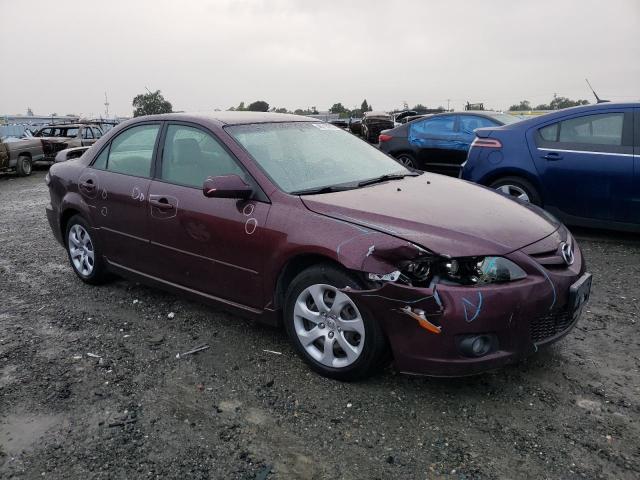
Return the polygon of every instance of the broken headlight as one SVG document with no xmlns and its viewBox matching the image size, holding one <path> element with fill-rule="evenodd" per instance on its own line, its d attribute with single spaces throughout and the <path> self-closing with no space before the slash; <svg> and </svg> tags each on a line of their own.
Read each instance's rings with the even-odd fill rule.
<svg viewBox="0 0 640 480">
<path fill-rule="evenodd" d="M 449 259 L 440 257 L 423 257 L 403 264 L 400 269 L 401 275 L 398 276 L 399 281 L 416 286 L 432 286 L 439 283 L 455 285 L 475 285 L 506 282 L 522 279 L 526 277 L 525 271 L 513 262 L 503 257 L 475 257 L 453 258 Z"/>
</svg>

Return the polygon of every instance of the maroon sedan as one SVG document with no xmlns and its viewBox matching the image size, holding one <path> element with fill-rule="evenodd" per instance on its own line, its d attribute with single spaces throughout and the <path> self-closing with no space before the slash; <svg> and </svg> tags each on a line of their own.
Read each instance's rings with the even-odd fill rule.
<svg viewBox="0 0 640 480">
<path fill-rule="evenodd" d="M 358 379 L 393 361 L 400 371 L 441 376 L 455 376 L 475 373 L 515 361 L 564 336 L 575 323 L 589 294 L 591 281 L 578 245 L 564 226 L 537 207 L 522 204 L 485 188 L 452 178 L 409 170 L 367 143 L 334 126 L 304 117 L 267 113 L 223 112 L 212 115 L 172 114 L 137 118 L 117 126 L 102 138 L 82 157 L 54 165 L 47 176 L 51 200 L 46 212 L 55 236 L 66 247 L 74 272 L 86 283 L 100 283 L 111 272 L 230 309 L 273 325 L 283 324 L 297 353 L 317 372 L 338 379 Z"/>
</svg>

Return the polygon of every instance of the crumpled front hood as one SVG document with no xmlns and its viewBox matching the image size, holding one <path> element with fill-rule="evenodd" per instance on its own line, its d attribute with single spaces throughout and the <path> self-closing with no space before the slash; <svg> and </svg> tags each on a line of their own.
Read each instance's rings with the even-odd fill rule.
<svg viewBox="0 0 640 480">
<path fill-rule="evenodd" d="M 489 255 L 503 255 L 522 248 L 549 236 L 561 225 L 535 206 L 525 206 L 490 189 L 449 177 L 424 172 L 420 177 L 411 177 L 353 190 L 300 197 L 311 211 L 392 235 L 410 241 L 439 254 L 453 257 Z"/>
</svg>

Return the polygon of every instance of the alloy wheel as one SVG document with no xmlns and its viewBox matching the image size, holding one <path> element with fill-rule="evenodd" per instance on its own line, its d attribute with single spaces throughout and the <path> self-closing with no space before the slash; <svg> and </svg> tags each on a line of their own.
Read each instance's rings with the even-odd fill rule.
<svg viewBox="0 0 640 480">
<path fill-rule="evenodd" d="M 70 257 L 76 271 L 85 277 L 90 276 L 93 271 L 95 263 L 95 256 L 93 243 L 89 234 L 82 225 L 76 224 L 70 228 L 68 236 L 68 246 Z"/>
<path fill-rule="evenodd" d="M 314 284 L 303 290 L 297 298 L 294 309 L 294 327 L 298 339 L 309 356 L 323 365 L 334 368 L 344 368 L 354 363 L 360 356 L 364 347 L 365 335 L 365 328 L 362 316 L 358 309 L 349 296 L 332 286 L 324 284 Z"/>
<path fill-rule="evenodd" d="M 400 155 L 397 159 L 402 165 L 406 167 L 413 168 L 414 166 L 413 160 L 409 157 L 405 155 Z"/>
<path fill-rule="evenodd" d="M 530 198 L 528 194 L 524 189 L 519 186 L 509 184 L 505 184 L 495 188 L 502 193 L 506 195 L 515 197 L 526 202 L 530 202 Z"/>
</svg>

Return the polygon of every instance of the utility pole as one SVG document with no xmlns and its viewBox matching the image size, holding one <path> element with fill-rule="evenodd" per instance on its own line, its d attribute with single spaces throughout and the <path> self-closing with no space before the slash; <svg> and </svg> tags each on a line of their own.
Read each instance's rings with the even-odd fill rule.
<svg viewBox="0 0 640 480">
<path fill-rule="evenodd" d="M 107 96 L 107 94 L 106 92 L 104 93 L 105 97 L 105 103 L 104 101 L 105 109 L 105 115 L 108 120 L 109 116 L 109 104 Z"/>
<path fill-rule="evenodd" d="M 451 111 L 450 110 L 450 99 L 447 99 L 447 112 Z"/>
</svg>

